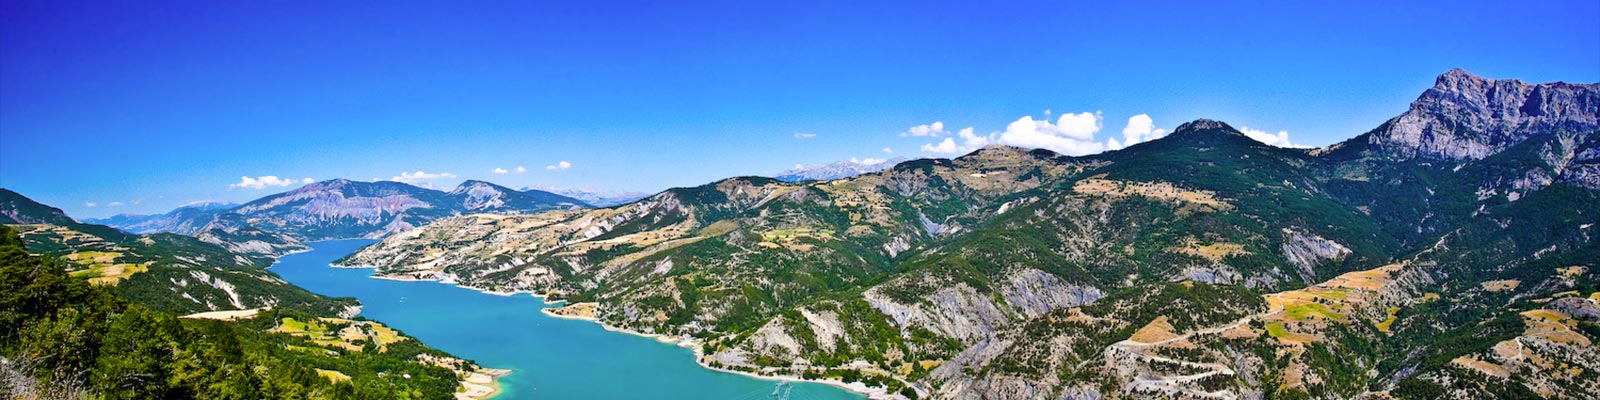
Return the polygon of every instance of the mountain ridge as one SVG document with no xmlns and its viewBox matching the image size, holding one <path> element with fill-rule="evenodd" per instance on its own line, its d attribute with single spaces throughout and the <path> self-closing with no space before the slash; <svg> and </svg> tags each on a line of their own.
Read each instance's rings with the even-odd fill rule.
<svg viewBox="0 0 1600 400">
<path fill-rule="evenodd" d="M 1492 83 L 1531 94 L 1517 100 L 1492 102 L 1464 71 L 1449 71 L 1405 113 L 1356 138 L 1323 149 L 1288 149 L 1261 144 L 1221 121 L 1193 120 L 1165 137 L 1094 156 L 1070 157 L 1045 151 L 993 145 L 953 159 L 920 159 L 849 178 L 799 183 L 734 177 L 691 188 L 677 188 L 619 207 L 514 216 L 469 215 L 441 220 L 361 249 L 340 264 L 378 266 L 378 275 L 441 280 L 487 291 L 541 293 L 579 305 L 608 327 L 682 338 L 700 348 L 704 366 L 763 374 L 855 380 L 910 398 L 1093 398 L 1116 394 L 1215 397 L 1359 397 L 1504 396 L 1517 389 L 1575 399 L 1600 392 L 1565 374 L 1512 375 L 1509 384 L 1483 384 L 1475 375 L 1483 362 L 1537 372 L 1540 367 L 1493 355 L 1502 345 L 1567 349 L 1543 354 L 1594 374 L 1600 366 L 1582 362 L 1594 347 L 1569 348 L 1526 326 L 1574 332 L 1597 329 L 1593 319 L 1559 319 L 1554 326 L 1528 315 L 1575 315 L 1543 306 L 1593 307 L 1596 284 L 1596 215 L 1584 206 L 1600 198 L 1590 180 L 1600 158 L 1588 97 L 1599 85 Z M 1456 92 L 1467 93 L 1465 104 L 1530 104 L 1538 111 L 1480 120 L 1482 108 L 1444 106 Z M 1398 120 L 1432 117 L 1431 126 L 1473 127 L 1451 133 L 1428 127 L 1423 141 L 1391 140 Z M 1493 151 L 1442 152 L 1428 143 L 1478 143 Z M 1453 341 L 1446 349 L 1426 345 L 1437 337 Z M 1435 301 L 1439 297 L 1471 299 L 1468 303 Z"/>
</svg>

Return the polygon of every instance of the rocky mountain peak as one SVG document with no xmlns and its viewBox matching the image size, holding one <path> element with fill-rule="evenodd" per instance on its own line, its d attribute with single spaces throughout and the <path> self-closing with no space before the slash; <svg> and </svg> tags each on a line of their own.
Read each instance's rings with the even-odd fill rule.
<svg viewBox="0 0 1600 400">
<path fill-rule="evenodd" d="M 1221 130 L 1230 133 L 1239 134 L 1239 131 L 1233 127 L 1223 122 L 1209 119 L 1202 118 L 1179 125 L 1172 134 L 1177 135 L 1203 131 L 1208 131 Z"/>
<path fill-rule="evenodd" d="M 310 183 L 291 191 L 299 193 L 308 192 L 314 192 L 336 190 L 346 187 L 354 182 L 341 178 L 328 180 Z"/>
<path fill-rule="evenodd" d="M 1533 136 L 1563 131 L 1587 135 L 1600 126 L 1600 84 L 1574 84 L 1562 82 L 1531 84 L 1513 79 L 1496 80 L 1479 77 L 1461 69 L 1453 69 L 1439 76 L 1434 85 L 1413 102 L 1407 112 L 1389 121 L 1366 138 L 1369 143 L 1389 151 L 1401 159 L 1422 158 L 1453 160 L 1478 160 L 1497 153 Z"/>
<path fill-rule="evenodd" d="M 462 194 L 477 191 L 497 191 L 508 192 L 512 190 L 487 182 L 478 180 L 466 180 L 448 193 L 453 194 Z"/>
</svg>

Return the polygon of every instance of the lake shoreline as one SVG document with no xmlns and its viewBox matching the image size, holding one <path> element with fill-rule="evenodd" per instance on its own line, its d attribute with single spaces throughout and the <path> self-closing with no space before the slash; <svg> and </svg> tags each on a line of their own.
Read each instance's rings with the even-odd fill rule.
<svg viewBox="0 0 1600 400">
<path fill-rule="evenodd" d="M 610 325 L 591 316 L 579 316 L 558 314 L 551 311 L 555 307 L 547 307 L 540 310 L 544 315 L 555 318 L 593 322 L 606 331 L 653 339 L 661 343 L 690 349 L 693 353 L 696 364 L 706 369 L 719 372 L 739 375 L 763 380 L 791 382 L 804 382 L 822 384 L 839 388 L 862 395 L 871 400 L 892 399 L 900 399 L 901 397 L 888 393 L 885 389 L 869 387 L 860 383 L 849 383 L 832 379 L 809 379 L 792 375 L 776 374 L 762 374 L 713 366 L 707 362 L 700 340 L 690 337 L 676 337 L 660 334 L 646 333 Z"/>
<path fill-rule="evenodd" d="M 666 335 L 640 332 L 610 325 L 593 317 L 585 316 L 560 315 L 550 311 L 568 302 L 564 300 L 550 300 L 547 295 L 530 290 L 497 291 L 469 286 L 456 282 L 448 282 L 438 279 L 423 279 L 407 276 L 391 276 L 378 274 L 375 266 L 355 265 L 340 265 L 329 262 L 329 267 L 347 269 L 371 269 L 375 271 L 370 277 L 377 279 L 411 282 L 432 282 L 456 287 L 490 295 L 506 297 L 526 294 L 538 299 L 546 306 L 540 309 L 541 314 L 558 319 L 581 320 L 595 323 L 608 332 L 620 333 L 653 339 L 661 343 L 690 349 L 693 353 L 693 361 L 702 368 L 723 373 L 734 374 L 757 379 L 772 381 L 816 383 L 834 387 L 858 394 L 873 400 L 903 398 L 895 394 L 888 393 L 886 389 L 869 387 L 861 383 L 849 383 L 832 379 L 809 379 L 797 376 L 780 374 L 764 374 L 712 366 L 707 362 L 699 339 L 674 337 Z"/>
</svg>

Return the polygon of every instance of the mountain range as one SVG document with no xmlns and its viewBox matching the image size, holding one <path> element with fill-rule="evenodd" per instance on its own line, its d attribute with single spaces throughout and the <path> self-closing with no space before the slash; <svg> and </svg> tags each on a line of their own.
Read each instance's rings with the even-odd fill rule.
<svg viewBox="0 0 1600 400">
<path fill-rule="evenodd" d="M 591 207 L 587 203 L 573 198 L 539 190 L 520 191 L 481 181 L 469 180 L 446 192 L 390 181 L 366 182 L 336 179 L 312 183 L 287 192 L 271 195 L 243 204 L 206 204 L 186 206 L 161 215 L 123 215 L 92 221 L 136 233 L 168 232 L 194 236 L 241 253 L 274 256 L 305 249 L 301 242 L 353 238 L 377 238 L 391 233 L 405 231 L 443 217 L 473 213 L 520 213 Z"/>
<path fill-rule="evenodd" d="M 868 173 L 882 171 L 907 160 L 903 156 L 890 159 L 868 159 L 864 160 L 852 159 L 823 164 L 807 165 L 798 165 L 794 168 L 779 173 L 773 178 L 787 182 L 797 182 L 815 180 L 830 180 L 846 178 Z"/>
<path fill-rule="evenodd" d="M 59 209 L 39 203 L 13 191 L 0 189 L 0 210 L 18 210 L 4 213 L 9 220 L 4 224 L 14 226 L 27 251 L 63 261 L 74 275 L 95 284 L 111 286 L 123 297 L 151 308 L 177 313 L 248 309 L 261 307 L 286 306 L 332 315 L 351 313 L 358 304 L 352 299 L 332 299 L 313 294 L 290 284 L 265 269 L 273 258 L 237 253 L 193 237 L 172 233 L 134 234 L 103 225 L 79 223 L 67 217 Z"/>
<path fill-rule="evenodd" d="M 524 187 L 522 191 L 544 191 L 580 200 L 595 207 L 607 207 L 630 203 L 649 196 L 649 193 L 618 190 L 599 190 L 564 188 L 544 186 Z"/>
<path fill-rule="evenodd" d="M 570 303 L 552 313 L 590 318 L 619 329 L 681 338 L 697 348 L 697 361 L 712 368 L 865 384 L 887 397 L 986 399 L 1091 399 L 1107 397 L 1250 398 L 1592 398 L 1599 396 L 1600 282 L 1595 224 L 1600 221 L 1600 85 L 1490 80 L 1456 69 L 1444 74 L 1403 113 L 1352 139 L 1321 149 L 1281 149 L 1254 141 L 1222 121 L 1199 120 L 1183 124 L 1166 137 L 1105 153 L 1073 158 L 1044 150 L 991 146 L 955 159 L 920 159 L 841 179 L 818 180 L 741 177 L 667 191 L 621 206 L 513 215 L 473 214 L 441 218 L 417 229 L 396 233 L 338 262 L 345 266 L 375 266 L 380 276 L 439 280 L 488 291 L 541 293 Z"/>
</svg>

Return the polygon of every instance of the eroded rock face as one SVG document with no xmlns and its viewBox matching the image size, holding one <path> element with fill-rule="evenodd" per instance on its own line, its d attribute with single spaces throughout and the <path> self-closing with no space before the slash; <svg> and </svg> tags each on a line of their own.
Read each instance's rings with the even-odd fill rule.
<svg viewBox="0 0 1600 400">
<path fill-rule="evenodd" d="M 1492 80 L 1473 75 L 1463 70 L 1455 69 L 1440 76 L 1434 85 L 1412 104 L 1408 112 L 1391 120 L 1369 137 L 1370 143 L 1389 149 L 1403 158 L 1424 158 L 1454 160 L 1480 160 L 1513 146 L 1536 134 L 1560 131 L 1592 131 L 1600 127 L 1600 84 L 1576 84 L 1557 82 L 1534 85 L 1513 79 Z"/>
<path fill-rule="evenodd" d="M 1292 231 L 1286 232 L 1289 236 L 1288 240 L 1282 245 L 1282 250 L 1286 259 L 1297 268 L 1304 278 L 1309 279 L 1316 276 L 1315 266 L 1325 261 L 1338 259 L 1350 254 L 1351 250 L 1336 242 L 1313 234 Z"/>
</svg>

